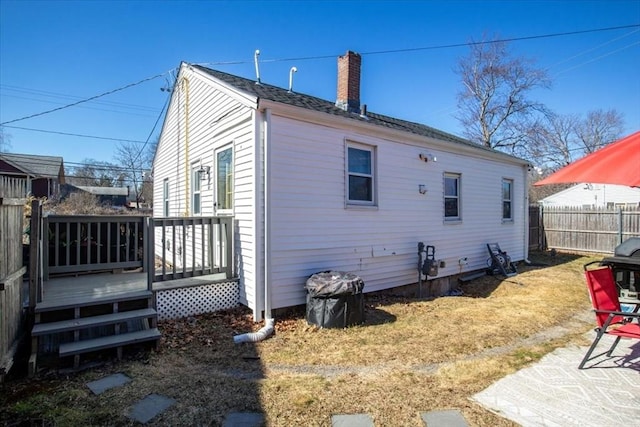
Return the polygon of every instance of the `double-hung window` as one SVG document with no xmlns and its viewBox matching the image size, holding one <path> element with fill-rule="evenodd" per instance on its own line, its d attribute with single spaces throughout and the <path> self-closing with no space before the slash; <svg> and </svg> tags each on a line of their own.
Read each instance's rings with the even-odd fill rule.
<svg viewBox="0 0 640 427">
<path fill-rule="evenodd" d="M 191 184 L 192 202 L 192 212 L 195 216 L 201 213 L 201 178 L 202 172 L 199 164 L 192 166 L 192 180 Z"/>
<path fill-rule="evenodd" d="M 509 221 L 513 220 L 513 212 L 512 208 L 513 198 L 513 180 L 507 179 L 502 179 L 502 219 L 505 221 Z"/>
<path fill-rule="evenodd" d="M 170 196 L 169 191 L 169 180 L 170 179 L 166 178 L 163 181 L 163 193 L 162 197 L 163 203 L 163 216 L 166 217 L 170 216 L 170 211 L 169 200 Z"/>
<path fill-rule="evenodd" d="M 346 152 L 347 162 L 347 204 L 352 205 L 375 206 L 376 202 L 375 169 L 375 147 L 360 144 L 348 143 Z"/>
<path fill-rule="evenodd" d="M 453 173 L 444 173 L 444 216 L 445 220 L 461 220 L 461 202 L 460 187 L 461 175 Z"/>
</svg>

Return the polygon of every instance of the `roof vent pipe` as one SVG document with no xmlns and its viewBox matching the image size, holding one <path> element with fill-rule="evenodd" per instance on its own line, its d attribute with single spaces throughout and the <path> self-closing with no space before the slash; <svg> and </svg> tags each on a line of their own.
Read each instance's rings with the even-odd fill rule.
<svg viewBox="0 0 640 427">
<path fill-rule="evenodd" d="M 289 78 L 289 92 L 292 92 L 293 86 L 293 75 L 296 71 L 297 73 L 297 68 L 295 66 L 290 69 Z"/>
<path fill-rule="evenodd" d="M 365 118 L 367 118 L 367 105 L 365 104 L 361 106 L 360 117 Z"/>
<path fill-rule="evenodd" d="M 260 54 L 260 50 L 255 50 L 254 55 L 254 61 L 255 65 L 256 75 L 257 81 L 256 79 L 256 84 L 261 84 L 260 77 L 258 62 L 258 58 Z"/>
</svg>

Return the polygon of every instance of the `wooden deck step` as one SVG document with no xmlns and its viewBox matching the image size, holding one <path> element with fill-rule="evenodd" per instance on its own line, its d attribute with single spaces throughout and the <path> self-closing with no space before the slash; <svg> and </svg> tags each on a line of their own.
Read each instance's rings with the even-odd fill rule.
<svg viewBox="0 0 640 427">
<path fill-rule="evenodd" d="M 60 357 L 75 355 L 109 348 L 113 348 L 136 343 L 148 341 L 160 340 L 161 334 L 157 327 L 145 330 L 87 340 L 61 344 L 60 343 L 59 352 Z"/>
<path fill-rule="evenodd" d="M 119 323 L 137 319 L 152 318 L 157 316 L 157 311 L 151 308 L 119 312 L 110 314 L 59 321 L 47 323 L 41 323 L 34 325 L 32 332 L 32 336 L 39 336 L 77 330 L 93 327 Z"/>
<path fill-rule="evenodd" d="M 115 293 L 111 295 L 99 296 L 88 298 L 69 298 L 62 301 L 47 301 L 37 304 L 35 308 L 35 313 L 40 313 L 71 308 L 92 306 L 106 304 L 110 304 L 116 302 L 144 299 L 153 297 L 153 291 L 135 291 L 137 292 L 120 293 L 122 294 Z"/>
</svg>

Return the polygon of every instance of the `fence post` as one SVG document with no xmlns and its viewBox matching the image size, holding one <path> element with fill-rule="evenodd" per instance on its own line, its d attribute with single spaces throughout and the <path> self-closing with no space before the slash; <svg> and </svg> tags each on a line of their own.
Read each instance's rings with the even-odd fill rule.
<svg viewBox="0 0 640 427">
<path fill-rule="evenodd" d="M 39 255 L 40 228 L 41 218 L 41 204 L 40 200 L 33 200 L 31 204 L 30 235 L 30 242 L 29 249 L 30 253 L 29 278 L 29 307 L 30 313 L 33 313 L 37 302 L 38 302 L 38 282 L 40 274 L 39 268 L 40 264 Z"/>
<path fill-rule="evenodd" d="M 623 223 L 622 208 L 618 208 L 618 244 L 621 244 L 623 241 Z"/>
</svg>

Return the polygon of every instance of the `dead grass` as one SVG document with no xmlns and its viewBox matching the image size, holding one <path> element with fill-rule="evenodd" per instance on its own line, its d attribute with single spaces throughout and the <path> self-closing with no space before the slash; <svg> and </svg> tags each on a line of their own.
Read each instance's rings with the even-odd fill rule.
<svg viewBox="0 0 640 427">
<path fill-rule="evenodd" d="M 366 325 L 342 330 L 326 330 L 307 325 L 302 315 L 279 318 L 274 337 L 257 344 L 233 345 L 231 337 L 235 334 L 258 329 L 261 325 L 253 324 L 247 311 L 242 309 L 161 323 L 163 338 L 160 351 L 144 358 L 134 359 L 66 377 L 51 374 L 32 381 L 17 381 L 7 384 L 0 400 L 5 413 L 0 416 L 0 422 L 13 419 L 45 419 L 57 425 L 132 425 L 124 415 L 129 405 L 151 393 L 165 394 L 178 400 L 174 407 L 153 421 L 154 425 L 220 425 L 229 411 L 252 411 L 264 413 L 269 426 L 330 426 L 330 414 L 367 412 L 379 426 L 420 426 L 419 412 L 436 409 L 459 408 L 471 426 L 509 426 L 514 425 L 471 402 L 469 398 L 499 379 L 537 360 L 547 353 L 570 342 L 584 343 L 581 335 L 593 325 L 573 319 L 588 310 L 589 304 L 582 276 L 582 265 L 595 258 L 561 255 L 553 258 L 541 255 L 536 261 L 548 262 L 548 267 L 521 267 L 518 275 L 507 280 L 497 277 L 485 277 L 463 286 L 464 296 L 422 300 L 383 295 L 367 297 Z M 134 379 L 129 385 L 94 397 L 84 384 L 113 372 L 123 372 Z"/>
</svg>

